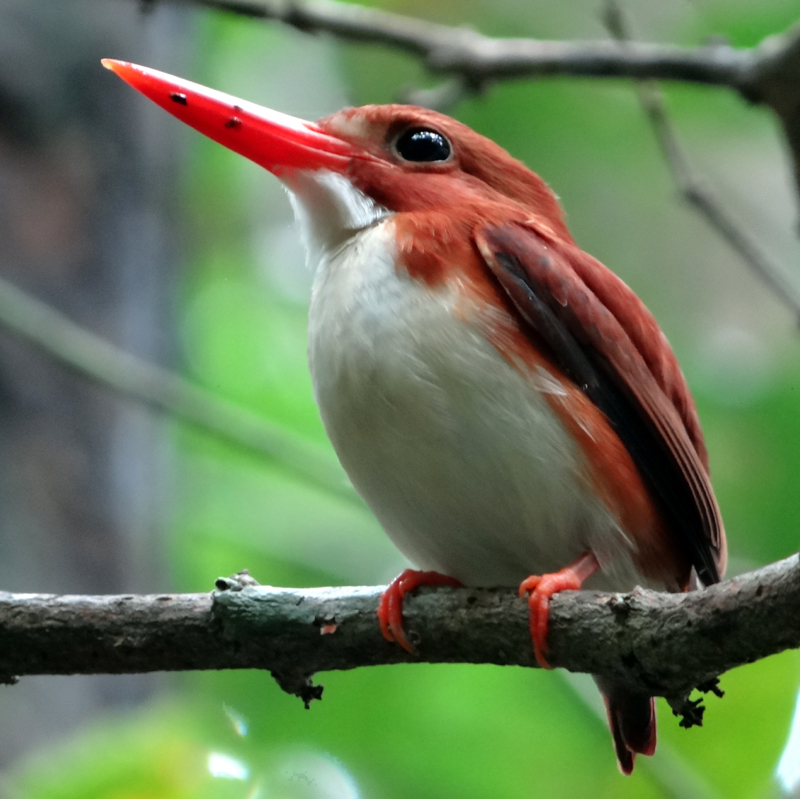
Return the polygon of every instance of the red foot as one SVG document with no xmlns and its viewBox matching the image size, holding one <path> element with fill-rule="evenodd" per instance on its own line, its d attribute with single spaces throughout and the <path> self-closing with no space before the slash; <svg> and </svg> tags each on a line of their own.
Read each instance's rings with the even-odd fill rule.
<svg viewBox="0 0 800 799">
<path fill-rule="evenodd" d="M 382 596 L 377 613 L 382 633 L 387 641 L 396 642 L 407 651 L 413 654 L 415 650 L 406 637 L 403 627 L 402 611 L 403 599 L 406 594 L 421 586 L 446 585 L 458 587 L 462 585 L 457 579 L 432 571 L 419 571 L 407 569 L 392 581 Z"/>
<path fill-rule="evenodd" d="M 530 610 L 530 630 L 536 659 L 540 666 L 547 669 L 551 668 L 545 657 L 548 647 L 547 642 L 549 619 L 550 599 L 552 595 L 564 590 L 579 590 L 584 582 L 601 567 L 593 553 L 587 552 L 565 568 L 555 573 L 538 576 L 532 575 L 522 582 L 519 589 L 520 598 L 529 593 L 528 601 Z"/>
</svg>

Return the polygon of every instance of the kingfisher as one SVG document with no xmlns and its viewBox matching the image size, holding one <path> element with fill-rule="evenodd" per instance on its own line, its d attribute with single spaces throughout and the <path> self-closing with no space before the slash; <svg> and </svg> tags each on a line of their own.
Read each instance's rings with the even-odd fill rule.
<svg viewBox="0 0 800 799">
<path fill-rule="evenodd" d="M 405 570 L 384 592 L 377 615 L 384 637 L 413 652 L 403 628 L 402 598 L 420 585 L 517 586 L 528 601 L 534 654 L 541 667 L 549 667 L 547 638 L 550 597 L 561 590 L 629 591 L 636 586 L 679 593 L 720 581 L 727 561 L 724 527 L 710 480 L 708 456 L 695 404 L 670 345 L 649 310 L 619 277 L 575 244 L 555 194 L 539 176 L 492 141 L 446 115 L 411 105 L 366 105 L 307 122 L 158 71 L 109 58 L 102 64 L 177 118 L 275 174 L 287 188 L 315 273 L 309 312 L 309 362 L 315 397 L 326 431 L 349 478 L 397 547 L 416 568 Z M 657 743 L 654 699 L 609 678 L 595 677 L 603 695 L 619 769 L 630 775 L 637 754 L 653 755 Z"/>
</svg>

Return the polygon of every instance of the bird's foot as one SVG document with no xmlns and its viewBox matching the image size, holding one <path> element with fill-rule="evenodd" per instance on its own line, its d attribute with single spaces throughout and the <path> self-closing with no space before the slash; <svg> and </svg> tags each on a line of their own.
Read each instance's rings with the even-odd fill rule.
<svg viewBox="0 0 800 799">
<path fill-rule="evenodd" d="M 555 573 L 540 575 L 532 575 L 522 582 L 519 588 L 520 598 L 527 594 L 530 613 L 530 630 L 536 660 L 542 668 L 551 669 L 545 655 L 548 650 L 547 640 L 549 625 L 550 600 L 553 594 L 566 590 L 579 590 L 585 581 L 601 567 L 593 553 L 586 552 L 568 566 Z"/>
<path fill-rule="evenodd" d="M 383 637 L 388 641 L 397 643 L 408 652 L 413 654 L 415 650 L 405 635 L 402 616 L 403 600 L 406 594 L 422 586 L 432 586 L 445 585 L 459 587 L 463 584 L 454 578 L 432 571 L 421 571 L 406 569 L 396 578 L 389 585 L 382 595 L 377 613 Z"/>
</svg>

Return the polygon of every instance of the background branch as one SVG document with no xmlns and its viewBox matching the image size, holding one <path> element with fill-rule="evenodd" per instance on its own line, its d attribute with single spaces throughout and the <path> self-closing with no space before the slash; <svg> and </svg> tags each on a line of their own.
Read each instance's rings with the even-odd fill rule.
<svg viewBox="0 0 800 799">
<path fill-rule="evenodd" d="M 765 103 L 787 120 L 800 101 L 797 78 L 800 73 L 800 23 L 782 35 L 768 37 L 757 48 L 735 48 L 721 41 L 694 48 L 635 42 L 584 41 L 580 42 L 548 41 L 529 38 L 491 38 L 467 28 L 449 26 L 335 0 L 159 0 L 203 7 L 253 18 L 279 21 L 307 33 L 325 32 L 345 41 L 383 45 L 418 56 L 432 72 L 456 75 L 476 86 L 495 80 L 528 77 L 610 77 L 682 81 L 729 87 L 738 91 L 752 103 Z"/>
<path fill-rule="evenodd" d="M 563 42 L 521 38 L 500 39 L 486 36 L 467 28 L 438 24 L 372 8 L 329 0 L 296 0 L 290 3 L 279 0 L 170 0 L 256 18 L 280 21 L 307 33 L 326 32 L 346 41 L 383 45 L 417 55 L 432 72 L 460 75 L 476 84 L 498 79 L 551 76 L 653 78 L 694 82 L 753 90 L 755 52 L 718 43 L 697 49 L 655 44 L 636 44 L 628 49 L 607 41 Z"/>
<path fill-rule="evenodd" d="M 172 416 L 237 447 L 280 464 L 308 483 L 347 501 L 363 506 L 333 455 L 252 413 L 224 402 L 166 369 L 149 363 L 115 346 L 99 336 L 74 323 L 64 315 L 0 277 L 0 325 L 76 371 L 128 398 Z"/>
<path fill-rule="evenodd" d="M 114 673 L 167 670 L 252 668 L 270 669 L 285 689 L 311 699 L 309 677 L 316 672 L 404 662 L 449 662 L 535 666 L 529 637 L 527 604 L 511 589 L 442 589 L 407 598 L 405 609 L 406 629 L 420 652 L 414 657 L 382 639 L 375 615 L 382 587 L 287 589 L 253 586 L 248 578 L 217 581 L 224 590 L 209 594 L 141 596 L 67 596 L 0 594 L 0 674 L 6 677 L 37 674 Z M 800 645 L 800 567 L 796 556 L 698 592 L 666 594 L 638 589 L 628 594 L 606 594 L 588 591 L 558 593 L 552 601 L 550 632 L 551 664 L 574 671 L 610 675 L 649 694 L 666 696 L 676 701 L 729 669 Z"/>
<path fill-rule="evenodd" d="M 638 82 L 636 88 L 639 101 L 648 119 L 681 198 L 701 215 L 740 256 L 748 266 L 794 314 L 796 322 L 800 325 L 800 287 L 790 280 L 779 264 L 774 261 L 756 238 L 722 201 L 707 181 L 696 172 L 667 112 L 663 95 L 657 81 L 648 80 Z M 617 0 L 609 0 L 605 8 L 604 22 L 612 35 L 626 48 L 632 40 L 631 27 L 626 15 Z"/>
</svg>

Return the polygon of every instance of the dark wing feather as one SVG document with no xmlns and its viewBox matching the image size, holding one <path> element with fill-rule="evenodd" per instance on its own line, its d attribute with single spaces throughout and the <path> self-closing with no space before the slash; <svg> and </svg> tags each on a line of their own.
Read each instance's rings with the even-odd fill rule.
<svg viewBox="0 0 800 799">
<path fill-rule="evenodd" d="M 574 245 L 564 244 L 531 223 L 488 226 L 476 231 L 475 238 L 480 253 L 515 307 L 559 367 L 602 410 L 631 455 L 670 528 L 704 584 L 718 582 L 725 565 L 724 529 L 708 475 L 707 457 L 693 401 L 669 345 L 648 310 L 619 278 Z"/>
</svg>

